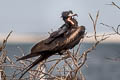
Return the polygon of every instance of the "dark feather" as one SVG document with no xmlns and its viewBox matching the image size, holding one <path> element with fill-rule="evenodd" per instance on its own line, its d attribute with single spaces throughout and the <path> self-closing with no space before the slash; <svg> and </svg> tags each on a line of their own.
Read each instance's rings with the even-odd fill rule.
<svg viewBox="0 0 120 80">
<path fill-rule="evenodd" d="M 18 59 L 18 60 L 22 60 L 37 56 L 41 56 L 36 60 L 34 61 L 36 62 L 34 62 L 26 68 L 27 70 L 22 74 L 20 78 L 22 78 L 25 73 L 40 62 L 57 53 L 61 53 L 61 51 L 64 51 L 72 48 L 79 43 L 82 38 L 83 38 L 85 30 L 85 27 L 83 26 L 79 26 L 81 27 L 77 27 L 69 29 L 68 29 L 67 33 L 64 34 L 64 36 L 60 36 L 54 39 L 55 40 L 50 43 L 51 44 L 47 44 L 45 43 L 51 39 L 51 37 L 50 37 L 46 39 L 41 41 L 34 46 L 33 47 L 31 50 L 31 53 L 25 56 L 22 56 L 24 57 Z"/>
<path fill-rule="evenodd" d="M 17 61 L 27 59 L 33 57 L 35 57 L 39 55 L 38 53 L 32 53 L 30 54 L 29 54 L 18 59 Z"/>
</svg>

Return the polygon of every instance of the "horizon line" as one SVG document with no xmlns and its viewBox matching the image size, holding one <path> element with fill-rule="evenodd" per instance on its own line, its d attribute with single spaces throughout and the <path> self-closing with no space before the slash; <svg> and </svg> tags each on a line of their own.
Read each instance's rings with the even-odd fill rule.
<svg viewBox="0 0 120 80">
<path fill-rule="evenodd" d="M 8 43 L 32 43 L 40 41 L 45 39 L 50 35 L 48 34 L 11 34 L 9 38 L 8 39 Z M 120 35 L 110 35 L 110 37 L 102 42 L 108 43 L 113 42 L 111 43 L 116 43 L 120 42 Z M 89 38 L 85 37 L 84 39 L 84 43 L 85 42 L 91 43 L 95 41 L 94 37 Z M 2 34 L 2 37 L 0 34 L 0 43 L 4 41 L 3 40 L 8 36 L 6 34 Z M 93 34 L 89 34 L 86 36 L 91 35 Z M 102 34 L 97 34 L 100 35 Z"/>
</svg>

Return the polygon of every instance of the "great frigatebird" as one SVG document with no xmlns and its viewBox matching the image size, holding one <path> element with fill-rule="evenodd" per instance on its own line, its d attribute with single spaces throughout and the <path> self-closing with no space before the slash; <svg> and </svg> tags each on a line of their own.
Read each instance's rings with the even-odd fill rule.
<svg viewBox="0 0 120 80">
<path fill-rule="evenodd" d="M 80 27 L 76 27 L 68 29 L 68 30 L 65 34 L 55 38 L 54 41 L 50 42 L 52 43 L 46 44 L 46 42 L 47 42 L 52 38 L 50 37 L 48 38 L 39 42 L 34 46 L 32 47 L 31 52 L 31 53 L 18 59 L 17 61 L 26 59 L 38 56 L 40 57 L 37 59 L 31 64 L 27 67 L 23 73 L 20 78 L 22 78 L 24 74 L 28 71 L 33 67 L 44 60 L 45 60 L 49 57 L 57 53 L 61 54 L 61 52 L 63 52 L 67 50 L 71 49 L 80 42 L 80 41 L 83 37 L 85 32 L 85 27 L 83 26 L 78 26 Z"/>
</svg>

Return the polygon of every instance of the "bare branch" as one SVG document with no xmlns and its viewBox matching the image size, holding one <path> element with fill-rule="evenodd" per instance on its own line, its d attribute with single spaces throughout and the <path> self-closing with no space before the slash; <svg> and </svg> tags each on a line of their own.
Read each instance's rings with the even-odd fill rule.
<svg viewBox="0 0 120 80">
<path fill-rule="evenodd" d="M 116 34 L 120 35 L 120 34 L 119 30 L 120 26 L 119 24 L 115 30 L 115 27 L 102 23 L 99 24 L 103 24 L 101 25 L 111 28 L 113 30 L 114 34 Z"/>
<path fill-rule="evenodd" d="M 5 40 L 4 39 L 1 47 L 0 46 L 0 51 L 2 51 L 6 46 L 7 41 L 9 37 L 13 31 L 11 31 L 7 36 Z"/>
<path fill-rule="evenodd" d="M 120 10 L 120 8 L 116 3 L 112 2 L 112 5 L 116 7 Z"/>
<path fill-rule="evenodd" d="M 95 36 L 94 37 L 97 42 L 96 33 L 96 26 L 99 15 L 99 11 L 98 10 L 96 17 L 96 19 L 94 20 L 89 12 L 89 16 L 92 21 L 94 29 L 94 34 Z"/>
</svg>

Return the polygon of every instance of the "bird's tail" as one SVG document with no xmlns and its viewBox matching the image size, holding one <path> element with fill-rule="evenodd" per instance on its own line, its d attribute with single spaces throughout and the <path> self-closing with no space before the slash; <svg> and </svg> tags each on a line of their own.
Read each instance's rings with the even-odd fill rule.
<svg viewBox="0 0 120 80">
<path fill-rule="evenodd" d="M 35 57 L 41 54 L 39 53 L 31 53 L 18 59 L 16 61 L 27 59 L 33 57 Z"/>
<path fill-rule="evenodd" d="M 19 79 L 19 80 L 24 76 L 27 71 L 29 71 L 29 70 L 40 62 L 41 62 L 46 59 L 50 56 L 52 55 L 42 55 L 44 56 L 41 55 L 40 57 L 27 67 L 24 69 L 22 74 Z"/>
</svg>

